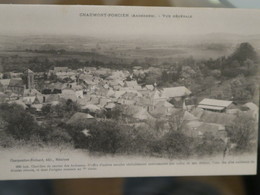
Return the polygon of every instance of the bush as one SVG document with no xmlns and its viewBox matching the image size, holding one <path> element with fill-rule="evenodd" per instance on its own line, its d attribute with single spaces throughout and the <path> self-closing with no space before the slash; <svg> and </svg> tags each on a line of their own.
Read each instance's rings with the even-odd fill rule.
<svg viewBox="0 0 260 195">
<path fill-rule="evenodd" d="M 37 131 L 42 128 L 38 125 L 33 116 L 26 112 L 20 105 L 14 104 L 1 104 L 0 107 L 1 113 L 0 111 L 0 116 L 2 120 L 6 123 L 5 130 L 7 134 L 11 135 L 16 139 L 29 140 L 32 135 L 37 134 Z"/>
<path fill-rule="evenodd" d="M 257 134 L 256 122 L 252 117 L 247 114 L 241 114 L 237 116 L 237 117 L 233 122 L 227 129 L 228 134 L 232 143 L 236 144 L 236 148 L 235 149 L 240 152 L 247 151 L 251 150 L 253 147 L 256 140 Z"/>
<path fill-rule="evenodd" d="M 184 134 L 180 132 L 173 131 L 171 132 L 170 132 L 163 137 L 161 141 L 162 147 L 161 145 L 162 149 L 160 150 L 164 151 L 167 156 L 168 157 L 170 158 L 181 157 L 181 158 L 190 156 L 192 153 L 192 148 L 193 138 L 185 136 Z"/>
<path fill-rule="evenodd" d="M 101 152 L 113 154 L 117 153 L 120 149 L 121 148 L 123 148 L 127 138 L 122 134 L 122 130 L 123 130 L 122 126 L 118 125 L 117 122 L 111 121 L 106 121 L 104 122 L 100 122 L 92 124 L 89 128 L 89 132 L 90 136 L 88 139 L 88 149 L 93 152 Z"/>
<path fill-rule="evenodd" d="M 194 152 L 199 156 L 206 156 L 204 155 L 210 156 L 212 155 L 224 153 L 225 147 L 226 146 L 223 140 L 212 138 L 206 138 L 204 137 L 199 144 L 195 147 Z"/>
<path fill-rule="evenodd" d="M 47 131 L 45 136 L 41 139 L 46 143 L 56 146 L 69 145 L 73 145 L 73 140 L 71 136 L 69 134 L 65 129 L 62 129 L 58 127 L 54 129 L 49 129 L 49 131 Z"/>
<path fill-rule="evenodd" d="M 9 148 L 17 146 L 17 140 L 16 140 L 11 136 L 2 131 L 1 133 L 0 131 L 0 147 L 7 148 Z"/>
</svg>

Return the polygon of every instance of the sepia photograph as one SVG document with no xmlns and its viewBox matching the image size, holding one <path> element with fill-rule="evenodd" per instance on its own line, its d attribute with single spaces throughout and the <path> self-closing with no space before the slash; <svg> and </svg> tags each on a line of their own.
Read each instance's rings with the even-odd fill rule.
<svg viewBox="0 0 260 195">
<path fill-rule="evenodd" d="M 1 178 L 11 178 L 18 173 L 20 178 L 36 178 L 55 177 L 95 177 L 95 172 L 74 173 L 74 175 L 66 175 L 68 170 L 74 171 L 72 164 L 67 171 L 63 164 L 60 173 L 53 169 L 51 174 L 38 172 L 32 167 L 23 170 L 12 168 L 15 163 L 36 163 L 38 167 L 51 163 L 62 163 L 76 159 L 87 166 L 87 170 L 96 170 L 95 163 L 103 168 L 112 164 L 113 169 L 96 175 L 105 177 L 142 175 L 158 175 L 159 172 L 152 170 L 151 165 L 163 166 L 165 162 L 172 170 L 164 170 L 159 174 L 168 175 L 179 175 L 228 174 L 229 165 L 235 167 L 231 174 L 247 173 L 247 169 L 240 170 L 240 165 L 251 167 L 247 174 L 252 174 L 256 171 L 257 142 L 258 138 L 260 45 L 259 11 L 219 9 L 151 8 L 138 8 L 90 6 L 21 6 L 1 5 L 0 10 L 0 156 L 0 170 L 7 170 Z M 218 166 L 219 172 L 203 170 L 203 166 Z M 194 168 L 190 164 L 194 160 L 199 161 L 200 169 L 192 172 Z M 177 162 L 188 163 L 177 172 L 178 166 L 172 166 Z M 114 163 L 123 170 L 119 173 L 111 171 L 116 169 Z M 133 173 L 129 173 L 128 162 L 132 165 Z M 82 165 L 74 164 L 77 168 Z"/>
</svg>

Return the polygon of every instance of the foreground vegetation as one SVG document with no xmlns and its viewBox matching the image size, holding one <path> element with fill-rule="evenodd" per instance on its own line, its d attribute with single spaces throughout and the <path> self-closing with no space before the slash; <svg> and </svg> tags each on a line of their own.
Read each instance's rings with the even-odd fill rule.
<svg viewBox="0 0 260 195">
<path fill-rule="evenodd" d="M 229 147 L 222 139 L 217 139 L 211 134 L 206 134 L 203 138 L 186 136 L 183 132 L 185 129 L 178 128 L 176 121 L 172 120 L 169 131 L 165 132 L 161 132 L 159 127 L 161 123 L 159 120 L 152 124 L 148 120 L 148 125 L 136 127 L 126 123 L 124 118 L 110 119 L 100 118 L 89 123 L 83 122 L 69 125 L 65 122 L 79 109 L 75 103 L 68 101 L 53 107 L 51 111 L 40 114 L 46 116 L 45 121 L 37 122 L 32 114 L 30 109 L 25 111 L 21 106 L 14 104 L 0 104 L 1 129 L 0 134 L 0 146 L 5 148 L 16 147 L 20 145 L 31 145 L 40 147 L 51 146 L 61 148 L 65 146 L 69 146 L 73 148 L 87 149 L 90 153 L 112 154 L 110 155 L 120 154 L 150 156 L 172 158 L 186 158 L 194 156 L 200 156 L 220 154 L 224 154 L 224 151 Z M 237 145 L 233 152 L 247 152 L 252 150 L 255 146 L 252 141 L 254 140 L 255 128 L 254 126 L 255 122 L 248 118 L 240 116 L 229 129 L 229 134 L 231 141 Z M 112 116 L 123 116 L 118 112 Z M 57 117 L 57 111 L 61 114 Z"/>
</svg>

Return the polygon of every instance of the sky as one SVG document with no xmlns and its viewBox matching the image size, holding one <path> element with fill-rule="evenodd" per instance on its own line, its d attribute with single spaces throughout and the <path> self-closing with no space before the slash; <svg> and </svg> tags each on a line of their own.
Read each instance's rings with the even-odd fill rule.
<svg viewBox="0 0 260 195">
<path fill-rule="evenodd" d="M 198 35 L 214 33 L 232 33 L 244 35 L 260 34 L 260 27 L 259 22 L 260 14 L 260 10 L 225 9 L 215 8 L 199 8 L 195 9 L 189 8 L 178 8 L 166 7 L 162 8 L 146 7 L 139 7 L 85 6 L 49 6 L 27 5 L 0 5 L 0 35 L 42 35 L 46 34 L 65 35 L 96 36 L 135 36 L 144 37 L 156 35 L 166 36 L 181 35 Z M 106 17 L 80 16 L 80 14 L 93 14 L 96 13 L 106 15 Z M 155 17 L 131 17 L 134 14 L 149 14 Z M 176 15 L 181 15 L 192 16 L 192 18 L 175 18 L 171 16 Z M 120 17 L 114 17 L 113 14 L 122 14 Z M 123 14 L 127 14 L 130 16 L 126 18 Z M 107 16 L 112 13 L 110 17 Z"/>
</svg>

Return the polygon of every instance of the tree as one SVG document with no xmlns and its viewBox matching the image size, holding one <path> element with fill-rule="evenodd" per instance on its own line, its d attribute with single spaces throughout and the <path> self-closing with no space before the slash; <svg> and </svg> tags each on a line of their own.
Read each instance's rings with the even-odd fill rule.
<svg viewBox="0 0 260 195">
<path fill-rule="evenodd" d="M 221 71 L 217 69 L 215 69 L 211 71 L 211 74 L 214 78 L 219 79 L 221 76 Z"/>
<path fill-rule="evenodd" d="M 210 76 L 206 77 L 205 76 L 204 80 L 201 81 L 201 89 L 204 90 L 208 90 L 209 88 L 209 94 L 211 94 L 211 89 L 214 85 L 215 84 L 215 80 L 214 77 Z"/>
<path fill-rule="evenodd" d="M 243 103 L 249 100 L 251 100 L 254 95 L 256 89 L 256 85 L 254 82 L 254 81 L 247 80 L 244 76 L 239 76 L 231 80 L 230 85 L 232 95 L 233 99 L 233 100 L 242 102 Z"/>
<path fill-rule="evenodd" d="M 183 120 L 184 112 L 183 110 L 180 110 L 172 114 L 169 118 L 169 125 L 171 130 L 174 131 L 180 131 L 181 129 L 182 124 Z"/>
<path fill-rule="evenodd" d="M 100 122 L 90 124 L 90 125 L 86 127 L 89 131 L 90 136 L 89 137 L 87 141 L 88 141 L 88 149 L 92 152 L 101 152 L 113 154 L 117 153 L 123 146 L 124 148 L 124 144 L 126 141 L 127 137 L 122 135 L 122 131 L 126 130 L 125 129 L 124 127 L 120 126 L 117 122 L 111 121 L 98 121 Z"/>
<path fill-rule="evenodd" d="M 0 107 L 1 112 L 0 113 L 1 117 L 7 124 L 5 127 L 5 131 L 16 139 L 18 139 L 29 140 L 32 135 L 36 135 L 37 136 L 41 129 L 40 125 L 39 127 L 33 116 L 26 112 L 20 105 L 12 104 L 1 104 Z"/>
<path fill-rule="evenodd" d="M 200 156 L 210 155 L 219 154 L 223 153 L 225 149 L 225 145 L 226 146 L 223 140 L 215 137 L 211 132 L 205 132 L 202 139 L 201 140 L 197 139 L 198 143 L 196 143 L 196 145 L 194 149 L 196 154 L 197 154 Z"/>
<path fill-rule="evenodd" d="M 162 73 L 162 72 L 163 71 L 158 68 L 149 68 L 149 72 L 147 74 L 146 72 L 145 80 L 145 84 L 151 84 L 158 83 L 158 81 L 160 81 Z"/>
<path fill-rule="evenodd" d="M 126 106 L 120 105 L 116 105 L 115 107 L 110 110 L 109 109 L 106 113 L 106 117 L 110 119 L 113 119 L 119 121 L 119 120 L 123 120 L 123 119 L 125 116 L 126 111 L 124 110 L 126 110 Z"/>
<path fill-rule="evenodd" d="M 10 73 L 3 73 L 3 79 L 10 79 L 11 78 Z"/>
<path fill-rule="evenodd" d="M 172 131 L 174 132 L 168 132 L 170 133 L 166 134 L 165 135 L 161 141 L 164 147 L 164 151 L 166 151 L 167 156 L 171 158 L 178 157 L 186 157 L 190 155 L 191 153 L 191 148 L 193 140 L 193 139 L 184 135 L 184 134 L 180 132 L 176 132 Z"/>
<path fill-rule="evenodd" d="M 237 49 L 228 58 L 223 60 L 221 64 L 222 64 L 222 74 L 225 76 L 229 77 L 233 77 L 237 76 L 241 74 L 247 75 L 254 74 L 257 68 L 256 65 L 258 58 L 257 54 L 255 50 L 250 43 L 241 43 Z"/>
<path fill-rule="evenodd" d="M 52 73 L 51 73 L 49 77 L 49 80 L 52 82 L 57 82 L 58 80 L 58 79 L 57 75 L 56 75 Z"/>
<path fill-rule="evenodd" d="M 257 73 L 257 65 L 254 61 L 250 59 L 247 59 L 243 62 L 243 66 L 247 75 L 253 75 Z"/>
<path fill-rule="evenodd" d="M 80 106 L 75 102 L 74 102 L 70 99 L 68 99 L 65 104 L 65 111 L 69 112 L 73 112 L 74 113 L 80 110 Z"/>
<path fill-rule="evenodd" d="M 230 58 L 232 61 L 235 60 L 240 61 L 238 62 L 242 63 L 246 60 L 249 59 L 255 61 L 257 60 L 257 54 L 255 50 L 251 44 L 246 42 L 242 43 L 241 43 L 237 49 L 235 51 L 230 57 Z"/>
<path fill-rule="evenodd" d="M 235 120 L 233 121 L 232 125 L 227 128 L 228 135 L 230 138 L 230 140 L 231 142 L 236 144 L 236 149 L 239 151 L 246 151 L 251 149 L 252 145 L 252 141 L 256 139 L 256 125 L 255 121 L 250 115 L 246 114 L 239 114 Z"/>
</svg>

